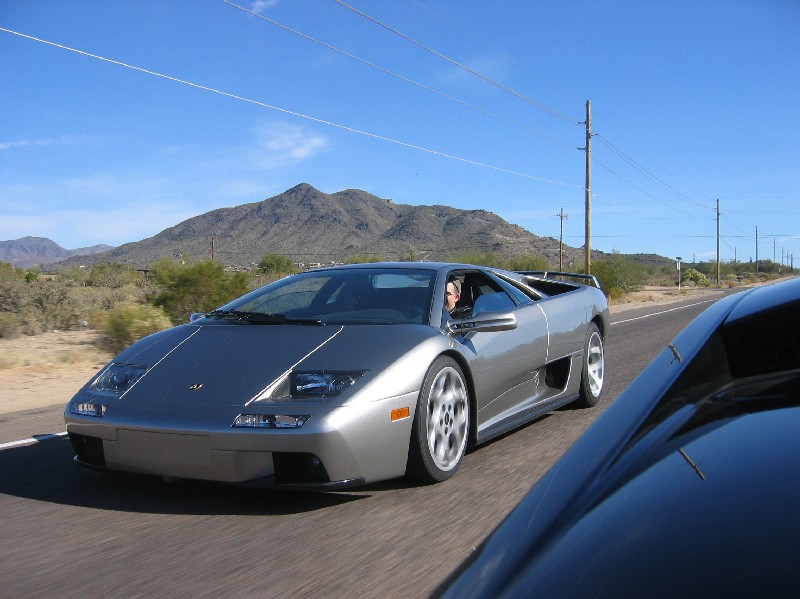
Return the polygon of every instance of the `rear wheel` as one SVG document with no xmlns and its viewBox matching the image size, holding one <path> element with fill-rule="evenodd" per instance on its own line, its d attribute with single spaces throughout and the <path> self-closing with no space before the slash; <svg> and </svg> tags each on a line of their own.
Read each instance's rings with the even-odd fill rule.
<svg viewBox="0 0 800 599">
<path fill-rule="evenodd" d="M 583 362 L 580 389 L 580 396 L 577 402 L 581 407 L 591 407 L 597 404 L 602 393 L 604 377 L 604 350 L 602 337 L 596 324 L 590 323 L 587 329 L 585 345 L 583 355 Z"/>
<path fill-rule="evenodd" d="M 411 434 L 407 472 L 409 476 L 424 482 L 438 482 L 448 479 L 457 471 L 466 448 L 469 428 L 469 396 L 463 373 L 459 365 L 451 358 L 442 355 L 434 361 L 425 377 L 419 396 Z"/>
</svg>

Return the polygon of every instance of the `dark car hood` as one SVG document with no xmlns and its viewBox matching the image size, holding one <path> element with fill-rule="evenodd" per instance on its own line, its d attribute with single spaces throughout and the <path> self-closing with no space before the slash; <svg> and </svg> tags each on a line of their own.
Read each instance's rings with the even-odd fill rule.
<svg viewBox="0 0 800 599">
<path fill-rule="evenodd" d="M 231 325 L 209 326 L 191 326 L 187 325 L 144 340 L 130 347 L 114 360 L 150 367 L 148 371 L 124 396 L 125 401 L 164 403 L 191 401 L 191 405 L 199 407 L 210 404 L 244 405 L 294 366 L 323 346 L 342 331 L 344 327 Z"/>
<path fill-rule="evenodd" d="M 365 383 L 415 349 L 439 336 L 431 327 L 420 325 L 356 325 L 346 326 L 216 324 L 203 326 L 191 325 L 179 326 L 139 341 L 120 354 L 114 361 L 145 366 L 150 370 L 123 395 L 125 401 L 166 405 L 172 403 L 201 407 L 207 405 L 245 405 L 261 394 L 266 388 L 293 369 L 352 371 L 365 371 Z M 407 375 L 401 383 L 408 387 L 392 389 L 397 393 L 407 392 L 420 383 Z"/>
</svg>

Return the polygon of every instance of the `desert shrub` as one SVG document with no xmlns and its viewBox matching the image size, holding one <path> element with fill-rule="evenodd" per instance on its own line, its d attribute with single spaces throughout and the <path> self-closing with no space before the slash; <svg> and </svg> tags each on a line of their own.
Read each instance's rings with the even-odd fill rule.
<svg viewBox="0 0 800 599">
<path fill-rule="evenodd" d="M 641 290 L 646 280 L 646 271 L 642 265 L 624 257 L 618 252 L 614 252 L 610 257 L 604 260 L 593 262 L 591 270 L 600 283 L 602 289 L 608 294 L 610 290 L 615 288 L 625 293 Z"/>
<path fill-rule="evenodd" d="M 409 245 L 406 251 L 401 254 L 399 261 L 406 262 L 412 262 L 420 260 L 420 255 L 417 249 L 414 245 Z"/>
<path fill-rule="evenodd" d="M 509 270 L 516 271 L 527 271 L 548 270 L 549 268 L 548 260 L 546 258 L 530 255 L 523 255 L 512 258 L 504 267 Z"/>
<path fill-rule="evenodd" d="M 616 287 L 612 287 L 607 289 L 605 287 L 604 289 L 607 299 L 611 301 L 618 300 L 622 299 L 625 295 L 624 291 Z"/>
<path fill-rule="evenodd" d="M 80 306 L 81 314 L 89 315 L 97 311 L 108 311 L 121 304 L 134 303 L 146 303 L 147 296 L 144 290 L 136 285 L 126 285 L 122 287 L 84 287 L 74 288 L 71 293 Z"/>
<path fill-rule="evenodd" d="M 28 288 L 23 280 L 12 278 L 0 278 L 0 312 L 8 312 L 18 314 L 21 312 L 28 301 Z"/>
<path fill-rule="evenodd" d="M 86 282 L 87 285 L 97 287 L 121 288 L 126 285 L 132 285 L 143 276 L 136 269 L 119 263 L 101 262 L 92 268 L 89 273 Z"/>
<path fill-rule="evenodd" d="M 683 281 L 691 282 L 698 286 L 706 287 L 710 285 L 710 282 L 706 275 L 694 268 L 689 268 L 683 272 L 682 277 Z"/>
<path fill-rule="evenodd" d="M 0 312 L 0 338 L 12 338 L 20 335 L 22 328 L 22 324 L 19 314 L 8 312 Z"/>
<path fill-rule="evenodd" d="M 126 304 L 117 306 L 93 323 L 101 328 L 107 336 L 107 343 L 113 351 L 118 352 L 134 342 L 148 335 L 171 327 L 172 323 L 163 310 L 155 306 L 139 304 Z"/>
<path fill-rule="evenodd" d="M 161 290 L 152 299 L 153 305 L 163 308 L 174 324 L 186 322 L 192 312 L 208 312 L 249 291 L 250 287 L 248 276 L 244 273 L 231 273 L 225 272 L 223 265 L 213 261 L 205 261 L 190 265 L 184 265 L 168 260 L 162 260 L 152 266 L 156 274 L 156 282 Z"/>
<path fill-rule="evenodd" d="M 261 260 L 258 265 L 258 269 L 264 274 L 271 277 L 280 277 L 297 272 L 297 269 L 291 259 L 286 256 L 277 254 L 266 254 Z"/>
<path fill-rule="evenodd" d="M 29 288 L 29 307 L 34 319 L 45 330 L 68 330 L 77 328 L 81 320 L 81 316 L 78 304 L 70 293 L 71 286 L 64 281 L 50 280 L 32 282 Z"/>
<path fill-rule="evenodd" d="M 536 270 L 545 270 L 550 269 L 546 258 L 536 256 L 527 254 L 508 259 L 503 258 L 491 251 L 484 254 L 476 250 L 469 250 L 449 258 L 451 261 L 491 267 L 495 268 L 515 271 Z"/>
</svg>

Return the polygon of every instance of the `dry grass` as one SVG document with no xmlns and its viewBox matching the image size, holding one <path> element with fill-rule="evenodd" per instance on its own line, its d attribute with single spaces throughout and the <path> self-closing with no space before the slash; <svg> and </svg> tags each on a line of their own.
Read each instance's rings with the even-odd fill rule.
<svg viewBox="0 0 800 599">
<path fill-rule="evenodd" d="M 45 367 L 59 367 L 77 364 L 86 364 L 101 365 L 109 359 L 109 353 L 101 347 L 99 333 L 95 331 L 53 331 L 33 336 L 22 336 L 10 339 L 0 339 L 0 370 Z"/>
<path fill-rule="evenodd" d="M 720 289 L 695 287 L 682 287 L 680 291 L 675 287 L 658 287 L 652 286 L 640 291 L 626 294 L 622 298 L 610 300 L 610 313 L 617 313 L 636 308 L 647 306 L 665 305 L 687 299 L 707 297 L 721 294 Z"/>
<path fill-rule="evenodd" d="M 17 411 L 58 404 L 66 404 L 75 392 L 113 356 L 100 345 L 100 335 L 95 331 L 78 331 L 62 332 L 54 331 L 34 336 L 24 336 L 12 339 L 0 339 L 0 413 Z"/>
</svg>

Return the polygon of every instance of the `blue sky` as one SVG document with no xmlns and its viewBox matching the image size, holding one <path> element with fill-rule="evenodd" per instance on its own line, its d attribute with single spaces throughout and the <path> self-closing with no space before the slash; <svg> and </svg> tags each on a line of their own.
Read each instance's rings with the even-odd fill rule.
<svg viewBox="0 0 800 599">
<path fill-rule="evenodd" d="M 42 235 L 67 248 L 138 241 L 209 210 L 260 201 L 305 181 L 327 194 L 354 187 L 403 204 L 444 204 L 463 209 L 487 209 L 537 235 L 559 238 L 559 210 L 565 209 L 564 241 L 578 248 L 584 241 L 585 112 L 587 99 L 592 102 L 592 248 L 711 261 L 716 255 L 716 199 L 721 200 L 721 259 L 746 261 L 755 257 L 757 227 L 759 257 L 800 265 L 800 118 L 800 3 L 796 0 L 543 1 L 411 0 L 303 0 L 221 1 L 3 0 L 0 8 L 0 241 Z"/>
</svg>

